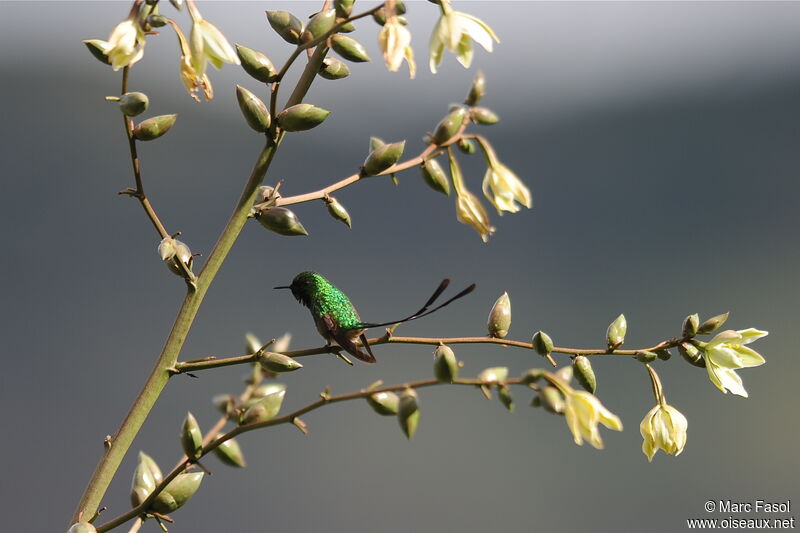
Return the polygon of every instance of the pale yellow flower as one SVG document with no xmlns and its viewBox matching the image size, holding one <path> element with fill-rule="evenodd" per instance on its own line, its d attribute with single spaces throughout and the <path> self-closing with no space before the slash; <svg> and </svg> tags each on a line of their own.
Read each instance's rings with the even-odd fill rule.
<svg viewBox="0 0 800 533">
<path fill-rule="evenodd" d="M 482 185 L 483 193 L 496 208 L 501 216 L 503 211 L 512 212 L 517 212 L 521 209 L 515 202 L 519 202 L 529 208 L 533 205 L 530 191 L 514 172 L 504 165 L 496 161 L 490 161 Z"/>
<path fill-rule="evenodd" d="M 111 62 L 112 69 L 116 71 L 124 67 L 132 65 L 142 58 L 145 44 L 145 34 L 136 20 L 132 19 L 128 19 L 120 23 L 113 29 L 107 42 L 101 42 L 100 44 L 104 52 L 108 57 Z"/>
<path fill-rule="evenodd" d="M 621 420 L 602 405 L 597 397 L 589 392 L 572 389 L 569 385 L 560 387 L 565 397 L 564 413 L 568 427 L 572 433 L 576 444 L 582 445 L 584 439 L 597 449 L 603 449 L 603 443 L 599 433 L 598 424 L 603 424 L 606 428 L 622 431 L 622 425 Z"/>
<path fill-rule="evenodd" d="M 224 62 L 239 65 L 240 61 L 234 49 L 219 29 L 202 17 L 193 2 L 187 2 L 193 23 L 189 38 L 191 54 L 192 66 L 199 77 L 204 75 L 207 61 L 211 63 L 215 68 L 220 69 Z"/>
<path fill-rule="evenodd" d="M 470 66 L 473 54 L 472 39 L 489 52 L 493 49 L 492 40 L 499 42 L 498 37 L 486 23 L 469 14 L 453 10 L 448 0 L 441 0 L 440 4 L 442 13 L 434 28 L 429 45 L 429 62 L 430 70 L 435 74 L 441 61 L 443 52 L 445 48 L 455 53 L 459 62 L 466 68 Z"/>
<path fill-rule="evenodd" d="M 645 416 L 640 425 L 640 431 L 643 438 L 642 450 L 650 462 L 659 448 L 668 454 L 677 456 L 683 451 L 687 438 L 688 421 L 683 414 L 673 407 L 665 403 L 656 405 Z"/>
<path fill-rule="evenodd" d="M 408 63 L 410 78 L 415 78 L 416 66 L 414 59 L 413 50 L 410 45 L 411 39 L 411 34 L 407 28 L 401 24 L 396 15 L 388 18 L 386 22 L 380 31 L 378 37 L 379 45 L 382 51 L 388 70 L 394 72 L 398 71 L 404 59 Z"/>
<path fill-rule="evenodd" d="M 458 221 L 471 226 L 479 233 L 483 241 L 487 242 L 489 237 L 494 233 L 495 229 L 491 224 L 485 209 L 478 199 L 472 193 L 465 189 L 457 191 L 457 199 L 456 208 Z"/>
<path fill-rule="evenodd" d="M 171 20 L 168 21 L 176 33 L 181 51 L 180 68 L 180 77 L 190 96 L 196 101 L 200 101 L 198 94 L 199 90 L 202 88 L 205 98 L 210 101 L 213 97 L 213 88 L 207 74 L 198 75 L 197 71 L 195 70 L 189 45 L 185 36 L 178 25 Z"/>
<path fill-rule="evenodd" d="M 736 369 L 759 366 L 765 363 L 765 359 L 758 353 L 744 345 L 766 336 L 768 332 L 751 328 L 737 331 L 730 330 L 722 331 L 709 341 L 703 348 L 707 371 L 711 382 L 724 393 L 730 392 L 743 397 L 748 397 L 748 392 L 744 389 L 741 378 L 736 374 Z"/>
</svg>

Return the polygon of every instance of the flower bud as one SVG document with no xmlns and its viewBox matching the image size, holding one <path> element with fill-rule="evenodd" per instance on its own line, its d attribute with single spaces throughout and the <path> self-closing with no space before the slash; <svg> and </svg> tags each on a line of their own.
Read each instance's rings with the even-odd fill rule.
<svg viewBox="0 0 800 533">
<path fill-rule="evenodd" d="M 386 143 L 383 139 L 373 136 L 370 137 L 369 148 L 370 152 L 371 152 L 385 145 Z"/>
<path fill-rule="evenodd" d="M 623 314 L 621 314 L 610 324 L 607 330 L 607 346 L 612 350 L 617 348 L 623 344 L 627 330 L 627 323 Z"/>
<path fill-rule="evenodd" d="M 528 385 L 534 384 L 542 378 L 544 374 L 544 369 L 534 368 L 526 371 L 521 377 L 522 382 Z"/>
<path fill-rule="evenodd" d="M 309 21 L 305 30 L 302 34 L 300 39 L 301 43 L 307 43 L 312 41 L 317 38 L 321 37 L 333 28 L 336 22 L 336 13 L 334 8 L 316 13 Z"/>
<path fill-rule="evenodd" d="M 475 124 L 490 125 L 494 124 L 499 121 L 499 117 L 495 113 L 490 110 L 486 108 L 480 107 L 474 107 L 470 109 L 470 118 Z"/>
<path fill-rule="evenodd" d="M 246 466 L 243 454 L 239 445 L 235 439 L 228 439 L 213 450 L 216 457 L 222 462 L 227 465 L 240 468 Z M 221 435 L 220 433 L 217 437 L 218 439 Z"/>
<path fill-rule="evenodd" d="M 282 111 L 277 117 L 278 122 L 281 128 L 286 131 L 292 132 L 309 130 L 321 124 L 329 116 L 330 111 L 308 104 L 297 104 Z"/>
<path fill-rule="evenodd" d="M 265 352 L 260 355 L 258 360 L 262 367 L 273 372 L 289 372 L 303 368 L 303 365 L 298 362 L 294 359 L 281 353 L 269 352 Z"/>
<path fill-rule="evenodd" d="M 489 314 L 487 321 L 487 327 L 490 337 L 499 338 L 505 338 L 511 325 L 511 306 L 508 294 L 505 292 L 496 301 Z"/>
<path fill-rule="evenodd" d="M 352 11 L 355 0 L 334 0 L 333 4 L 337 15 L 342 18 L 348 18 Z"/>
<path fill-rule="evenodd" d="M 170 2 L 173 6 L 178 11 L 182 10 L 184 4 L 184 0 L 170 0 Z"/>
<path fill-rule="evenodd" d="M 514 412 L 514 402 L 512 397 L 510 391 L 509 387 L 505 385 L 498 385 L 498 397 L 500 401 L 509 412 Z"/>
<path fill-rule="evenodd" d="M 372 60 L 368 55 L 364 46 L 353 38 L 339 34 L 331 36 L 331 46 L 339 55 L 348 60 L 354 62 L 366 62 Z"/>
<path fill-rule="evenodd" d="M 405 141 L 401 141 L 395 143 L 385 144 L 373 150 L 366 159 L 363 165 L 363 175 L 368 176 L 373 176 L 377 175 L 391 167 L 399 160 L 404 151 Z"/>
<path fill-rule="evenodd" d="M 485 384 L 491 384 L 505 381 L 508 375 L 508 367 L 490 367 L 483 370 L 477 377 L 478 380 L 485 382 Z"/>
<path fill-rule="evenodd" d="M 277 392 L 281 392 L 286 390 L 286 385 L 281 383 L 274 382 L 270 382 L 255 389 L 251 395 L 251 398 L 257 400 L 264 398 L 272 394 Z"/>
<path fill-rule="evenodd" d="M 92 55 L 97 59 L 102 62 L 108 65 L 111 65 L 111 62 L 107 54 L 103 51 L 107 48 L 105 48 L 105 41 L 95 39 L 85 40 L 83 42 Z"/>
<path fill-rule="evenodd" d="M 254 131 L 263 133 L 267 131 L 271 124 L 271 116 L 266 106 L 263 101 L 250 91 L 243 87 L 236 85 L 236 94 L 240 109 L 247 123 Z"/>
<path fill-rule="evenodd" d="M 655 352 L 651 351 L 643 350 L 638 352 L 635 356 L 636 360 L 643 363 L 650 363 L 656 360 L 658 356 Z"/>
<path fill-rule="evenodd" d="M 351 218 L 349 214 L 342 204 L 338 202 L 335 198 L 329 196 L 324 198 L 329 214 L 335 219 L 341 221 L 349 227 L 352 227 L 351 222 Z"/>
<path fill-rule="evenodd" d="M 463 103 L 471 108 L 478 105 L 485 94 L 485 78 L 482 72 L 478 71 L 471 86 L 468 94 Z"/>
<path fill-rule="evenodd" d="M 698 334 L 707 334 L 712 332 L 716 330 L 722 326 L 727 320 L 730 312 L 727 312 L 722 314 L 712 317 L 708 319 L 698 326 L 697 331 Z"/>
<path fill-rule="evenodd" d="M 136 116 L 147 110 L 149 103 L 148 98 L 146 94 L 139 92 L 124 93 L 120 98 L 119 103 L 121 111 L 127 116 Z"/>
<path fill-rule="evenodd" d="M 697 313 L 685 317 L 682 326 L 682 333 L 683 337 L 692 337 L 696 335 L 698 331 L 699 323 L 699 317 Z"/>
<path fill-rule="evenodd" d="M 384 6 L 372 13 L 372 17 L 375 22 L 381 26 L 385 26 L 387 19 L 387 14 Z"/>
<path fill-rule="evenodd" d="M 387 391 L 389 392 L 381 392 L 373 394 L 367 397 L 366 401 L 375 412 L 383 416 L 394 415 L 398 413 L 399 405 L 399 396 L 393 392 Z"/>
<path fill-rule="evenodd" d="M 150 118 L 143 121 L 136 126 L 133 131 L 133 136 L 140 141 L 149 141 L 157 139 L 166 133 L 174 124 L 177 118 L 177 114 L 163 115 Z"/>
<path fill-rule="evenodd" d="M 181 261 L 190 272 L 193 258 L 191 251 L 185 243 L 171 237 L 166 237 L 159 243 L 158 250 L 160 256 L 170 271 L 179 276 L 183 276 L 184 272 L 180 266 Z"/>
<path fill-rule="evenodd" d="M 202 433 L 194 416 L 189 412 L 186 417 L 180 433 L 180 439 L 183 450 L 185 454 L 190 460 L 195 461 L 201 457 L 203 445 L 202 442 Z"/>
<path fill-rule="evenodd" d="M 250 76 L 259 81 L 266 83 L 274 81 L 278 73 L 274 66 L 268 57 L 259 51 L 237 44 L 236 51 L 243 68 Z"/>
<path fill-rule="evenodd" d="M 304 236 L 309 234 L 297 217 L 294 212 L 286 208 L 278 207 L 273 207 L 257 213 L 256 218 L 262 226 L 276 233 L 286 236 Z"/>
<path fill-rule="evenodd" d="M 451 383 L 458 375 L 458 362 L 452 349 L 444 344 L 440 344 L 433 353 L 434 357 L 434 375 L 440 382 Z"/>
<path fill-rule="evenodd" d="M 705 368 L 706 366 L 706 362 L 702 352 L 694 345 L 688 342 L 682 342 L 677 347 L 679 352 L 684 359 L 691 364 L 698 367 Z"/>
<path fill-rule="evenodd" d="M 341 79 L 347 77 L 350 73 L 349 69 L 345 63 L 333 57 L 326 57 L 320 66 L 319 75 L 325 79 L 334 80 Z"/>
<path fill-rule="evenodd" d="M 450 183 L 442 167 L 436 159 L 428 159 L 424 161 L 420 167 L 422 176 L 426 184 L 434 190 L 443 194 L 448 195 L 450 194 Z"/>
<path fill-rule="evenodd" d="M 532 347 L 537 353 L 543 357 L 547 357 L 552 353 L 553 347 L 553 342 L 549 335 L 541 331 L 537 331 L 532 337 Z"/>
<path fill-rule="evenodd" d="M 273 418 L 279 413 L 286 392 L 286 389 L 274 392 L 260 399 L 254 404 L 246 410 L 242 417 L 242 424 L 250 424 L 268 421 Z"/>
<path fill-rule="evenodd" d="M 474 154 L 477 149 L 475 143 L 470 139 L 462 138 L 458 141 L 457 145 L 460 151 L 468 155 Z"/>
<path fill-rule="evenodd" d="M 87 522 L 77 522 L 70 527 L 67 533 L 96 533 L 96 529 L 91 523 Z"/>
<path fill-rule="evenodd" d="M 670 351 L 667 349 L 658 349 L 660 350 L 655 350 L 655 352 L 658 358 L 662 360 L 666 361 L 670 359 L 672 355 Z"/>
<path fill-rule="evenodd" d="M 573 357 L 573 374 L 579 384 L 587 391 L 594 394 L 596 389 L 596 378 L 589 359 L 581 355 Z"/>
<path fill-rule="evenodd" d="M 152 27 L 162 27 L 168 24 L 168 18 L 160 14 L 152 14 L 147 17 L 147 24 Z"/>
<path fill-rule="evenodd" d="M 162 514 L 167 514 L 176 510 L 189 501 L 199 488 L 203 478 L 204 472 L 179 473 L 155 498 L 150 506 L 149 510 Z"/>
<path fill-rule="evenodd" d="M 539 398 L 540 396 L 542 406 L 549 412 L 559 414 L 564 412 L 565 402 L 562 393 L 555 387 L 549 385 L 542 388 L 539 393 Z"/>
<path fill-rule="evenodd" d="M 271 26 L 283 39 L 291 44 L 298 44 L 300 41 L 300 37 L 303 32 L 303 24 L 297 17 L 286 11 L 266 11 L 269 22 Z"/>
<path fill-rule="evenodd" d="M 157 485 L 162 479 L 160 470 L 152 459 L 144 453 L 140 452 L 139 457 L 139 461 L 133 475 L 131 490 L 131 502 L 134 507 L 139 505 L 150 495 Z M 159 478 L 156 482 L 155 472 L 157 472 Z"/>
<path fill-rule="evenodd" d="M 459 107 L 452 111 L 438 124 L 431 137 L 431 141 L 433 144 L 440 145 L 446 142 L 456 135 L 463 124 L 466 116 L 466 109 Z"/>
<path fill-rule="evenodd" d="M 410 441 L 417 429 L 420 414 L 418 404 L 418 398 L 415 390 L 408 388 L 399 396 L 398 411 L 398 420 L 402 430 Z"/>
</svg>

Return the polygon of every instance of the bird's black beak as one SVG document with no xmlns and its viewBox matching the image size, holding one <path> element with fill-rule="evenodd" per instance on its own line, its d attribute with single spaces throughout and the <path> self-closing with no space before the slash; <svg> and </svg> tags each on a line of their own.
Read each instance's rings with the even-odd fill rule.
<svg viewBox="0 0 800 533">
<path fill-rule="evenodd" d="M 277 287 L 273 287 L 273 289 L 291 289 L 291 287 L 289 286 L 275 286 Z"/>
</svg>

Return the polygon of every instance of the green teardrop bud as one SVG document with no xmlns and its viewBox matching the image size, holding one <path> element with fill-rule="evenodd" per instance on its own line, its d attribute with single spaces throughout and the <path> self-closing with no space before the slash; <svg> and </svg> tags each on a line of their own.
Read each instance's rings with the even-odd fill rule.
<svg viewBox="0 0 800 533">
<path fill-rule="evenodd" d="M 135 507 L 139 505 L 150 495 L 157 485 L 151 466 L 143 459 L 143 454 L 139 454 L 139 461 L 133 475 L 130 495 L 132 506 Z"/>
<path fill-rule="evenodd" d="M 593 394 L 596 392 L 596 378 L 589 359 L 581 354 L 573 358 L 573 373 L 576 380 L 585 390 Z"/>
<path fill-rule="evenodd" d="M 273 372 L 289 372 L 303 368 L 303 365 L 292 358 L 283 354 L 271 352 L 263 352 L 258 360 L 261 366 Z"/>
<path fill-rule="evenodd" d="M 556 387 L 547 385 L 541 389 L 539 395 L 542 405 L 547 411 L 558 414 L 563 413 L 565 406 L 565 401 L 562 394 Z"/>
<path fill-rule="evenodd" d="M 385 25 L 387 18 L 386 11 L 384 7 L 382 7 L 372 13 L 372 17 L 375 22 L 381 26 Z"/>
<path fill-rule="evenodd" d="M 147 24 L 153 27 L 162 27 L 168 24 L 168 18 L 160 14 L 153 14 L 147 17 Z"/>
<path fill-rule="evenodd" d="M 706 362 L 702 352 L 697 347 L 692 344 L 684 341 L 677 346 L 679 352 L 686 361 L 695 366 L 702 368 L 706 368 Z"/>
<path fill-rule="evenodd" d="M 147 95 L 140 92 L 129 92 L 131 93 L 126 93 L 121 96 L 119 102 L 120 110 L 127 116 L 136 116 L 142 113 L 148 108 L 149 102 Z"/>
<path fill-rule="evenodd" d="M 352 22 L 348 22 L 344 23 L 339 26 L 337 31 L 340 33 L 351 33 L 355 31 L 356 27 L 354 23 Z"/>
<path fill-rule="evenodd" d="M 235 439 L 228 439 L 213 450 L 216 457 L 222 462 L 227 465 L 241 468 L 246 466 L 243 454 L 239 445 Z M 220 433 L 217 437 L 218 439 L 221 435 Z"/>
<path fill-rule="evenodd" d="M 682 326 L 682 335 L 687 338 L 695 336 L 698 332 L 699 324 L 699 317 L 697 313 L 685 317 Z"/>
<path fill-rule="evenodd" d="M 535 383 L 541 379 L 544 374 L 544 370 L 539 368 L 534 368 L 526 371 L 520 378 L 525 385 L 530 385 Z"/>
<path fill-rule="evenodd" d="M 543 357 L 547 357 L 552 353 L 553 347 L 553 342 L 549 335 L 541 331 L 537 331 L 532 337 L 532 347 L 537 353 Z"/>
<path fill-rule="evenodd" d="M 272 394 L 277 392 L 281 392 L 286 390 L 286 385 L 281 383 L 271 382 L 266 384 L 262 385 L 255 389 L 251 395 L 251 397 L 257 400 L 268 396 Z"/>
<path fill-rule="evenodd" d="M 485 94 L 485 78 L 482 72 L 478 71 L 474 79 L 464 103 L 466 106 L 473 107 L 478 105 Z"/>
<path fill-rule="evenodd" d="M 293 211 L 286 208 L 278 207 L 276 208 L 270 208 L 257 214 L 256 217 L 260 224 L 271 231 L 286 236 L 303 236 L 308 235 L 308 233 Z"/>
<path fill-rule="evenodd" d="M 352 227 L 351 222 L 351 218 L 349 214 L 342 204 L 332 197 L 326 197 L 324 200 L 326 204 L 328 212 L 333 218 L 342 222 L 349 227 Z"/>
<path fill-rule="evenodd" d="M 487 125 L 491 125 L 496 123 L 499 121 L 499 117 L 495 113 L 490 110 L 486 108 L 480 107 L 474 107 L 470 109 L 470 117 L 473 122 L 477 124 Z"/>
<path fill-rule="evenodd" d="M 348 60 L 354 62 L 366 62 L 371 60 L 366 51 L 365 47 L 360 43 L 354 39 L 344 35 L 336 34 L 331 37 L 331 46 L 339 55 Z"/>
<path fill-rule="evenodd" d="M 300 41 L 300 37 L 303 32 L 303 24 L 297 17 L 286 11 L 266 11 L 269 23 L 271 26 L 283 39 L 291 44 L 298 44 Z"/>
<path fill-rule="evenodd" d="M 728 320 L 729 312 L 721 314 L 708 319 L 698 326 L 697 331 L 698 334 L 708 334 L 718 329 Z"/>
<path fill-rule="evenodd" d="M 670 359 L 672 355 L 668 349 L 658 349 L 660 350 L 655 350 L 655 352 L 658 358 L 662 360 L 666 361 Z"/>
<path fill-rule="evenodd" d="M 448 345 L 440 344 L 433 353 L 434 357 L 434 375 L 440 382 L 451 383 L 458 375 L 458 362 L 452 349 Z"/>
<path fill-rule="evenodd" d="M 312 41 L 317 38 L 321 37 L 332 29 L 336 23 L 336 13 L 334 8 L 316 13 L 309 21 L 305 30 L 302 34 L 300 39 L 301 43 L 307 43 Z"/>
<path fill-rule="evenodd" d="M 291 132 L 309 130 L 321 124 L 329 116 L 330 111 L 308 104 L 297 104 L 286 109 L 277 116 L 278 123 L 283 130 Z"/>
<path fill-rule="evenodd" d="M 372 136 L 370 137 L 369 148 L 370 152 L 371 152 L 382 146 L 383 146 L 387 143 L 382 139 L 377 137 Z"/>
<path fill-rule="evenodd" d="M 157 495 L 150 506 L 150 510 L 162 514 L 167 514 L 176 510 L 189 501 L 199 488 L 203 478 L 204 472 L 193 472 L 191 473 L 182 473 L 177 476 L 166 486 L 162 492 Z"/>
<path fill-rule="evenodd" d="M 607 344 L 610 349 L 615 349 L 622 345 L 624 342 L 627 330 L 627 324 L 626 319 L 623 314 L 620 314 L 609 326 L 607 330 Z"/>
<path fill-rule="evenodd" d="M 394 10 L 397 15 L 402 15 L 406 13 L 407 11 L 405 4 L 403 0 L 395 0 L 394 5 Z"/>
<path fill-rule="evenodd" d="M 236 51 L 244 70 L 252 77 L 259 81 L 266 83 L 274 81 L 278 73 L 274 66 L 268 57 L 259 51 L 246 47 L 242 45 L 236 44 Z"/>
<path fill-rule="evenodd" d="M 111 66 L 111 62 L 107 55 L 104 51 L 103 47 L 104 41 L 96 39 L 92 39 L 90 40 L 84 40 L 83 42 L 92 55 L 101 62 Z"/>
<path fill-rule="evenodd" d="M 157 486 L 163 479 L 163 475 L 159 467 L 153 458 L 145 453 L 140 451 L 138 455 L 139 462 L 145 465 L 145 466 L 150 472 L 154 482 Z"/>
<path fill-rule="evenodd" d="M 642 350 L 635 355 L 636 360 L 643 363 L 650 363 L 656 360 L 659 356 L 653 351 Z"/>
<path fill-rule="evenodd" d="M 334 0 L 334 8 L 338 16 L 342 18 L 348 18 L 352 11 L 355 0 Z"/>
<path fill-rule="evenodd" d="M 443 194 L 448 195 L 450 194 L 450 184 L 444 170 L 436 159 L 426 159 L 420 167 L 422 177 L 426 184 L 434 190 Z"/>
<path fill-rule="evenodd" d="M 474 154 L 477 149 L 475 143 L 470 139 L 463 138 L 458 141 L 457 145 L 460 151 L 468 155 Z"/>
<path fill-rule="evenodd" d="M 415 390 L 409 388 L 403 391 L 399 398 L 398 411 L 397 415 L 400 426 L 406 436 L 410 440 L 416 431 L 418 425 L 420 413 L 418 405 L 418 398 Z"/>
<path fill-rule="evenodd" d="M 184 0 L 170 0 L 170 2 L 173 6 L 178 11 L 182 10 L 184 4 Z"/>
<path fill-rule="evenodd" d="M 490 367 L 483 370 L 477 377 L 477 379 L 486 383 L 487 384 L 500 382 L 504 382 L 507 378 L 508 374 L 508 367 Z"/>
<path fill-rule="evenodd" d="M 511 325 L 511 308 L 510 299 L 506 291 L 496 301 L 489 314 L 487 321 L 487 327 L 490 337 L 499 338 L 505 338 Z"/>
<path fill-rule="evenodd" d="M 398 413 L 399 403 L 399 399 L 398 395 L 390 391 L 372 394 L 365 399 L 372 409 L 377 413 L 384 416 L 394 415 Z"/>
<path fill-rule="evenodd" d="M 250 91 L 243 87 L 236 85 L 236 93 L 238 104 L 247 123 L 254 131 L 263 133 L 267 131 L 271 124 L 271 116 L 266 106 L 263 101 Z"/>
<path fill-rule="evenodd" d="M 249 424 L 267 421 L 273 418 L 279 413 L 286 391 L 282 390 L 268 395 L 260 399 L 253 405 L 246 410 L 242 418 L 242 424 Z"/>
<path fill-rule="evenodd" d="M 366 159 L 363 165 L 362 172 L 364 176 L 374 176 L 383 172 L 391 167 L 398 162 L 404 151 L 405 141 L 401 141 L 395 143 L 385 144 L 373 150 Z"/>
<path fill-rule="evenodd" d="M 96 533 L 96 529 L 91 523 L 85 522 L 78 522 L 69 527 L 68 533 Z"/>
<path fill-rule="evenodd" d="M 174 124 L 177 118 L 177 114 L 163 115 L 150 118 L 143 121 L 136 126 L 133 131 L 133 136 L 140 141 L 149 141 L 157 139 L 169 131 Z"/>
<path fill-rule="evenodd" d="M 498 397 L 500 401 L 509 412 L 514 412 L 514 402 L 512 397 L 510 391 L 509 387 L 505 385 L 500 385 L 498 388 Z"/>
<path fill-rule="evenodd" d="M 466 116 L 466 109 L 459 107 L 452 111 L 441 121 L 440 121 L 431 137 L 431 141 L 433 144 L 440 145 L 448 141 L 454 136 L 456 135 L 463 124 Z"/>
<path fill-rule="evenodd" d="M 350 73 L 349 69 L 345 63 L 333 57 L 326 57 L 320 67 L 319 74 L 322 77 L 326 79 L 333 80 L 341 79 L 347 77 Z"/>
<path fill-rule="evenodd" d="M 202 433 L 194 416 L 189 411 L 184 421 L 180 434 L 180 439 L 183 450 L 186 456 L 193 461 L 199 459 L 202 455 Z"/>
</svg>

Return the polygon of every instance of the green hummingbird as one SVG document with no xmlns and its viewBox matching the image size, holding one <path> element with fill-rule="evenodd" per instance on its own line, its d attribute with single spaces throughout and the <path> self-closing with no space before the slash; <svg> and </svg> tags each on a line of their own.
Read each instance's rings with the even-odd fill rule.
<svg viewBox="0 0 800 533">
<path fill-rule="evenodd" d="M 317 272 L 300 272 L 289 286 L 273 287 L 277 289 L 290 289 L 294 297 L 311 312 L 317 330 L 329 345 L 334 341 L 349 354 L 367 363 L 374 363 L 376 360 L 364 333 L 366 329 L 405 322 L 425 316 L 472 292 L 476 288 L 474 283 L 453 297 L 432 309 L 428 309 L 449 285 L 449 279 L 443 280 L 425 304 L 416 312 L 402 319 L 383 323 L 375 323 L 363 322 L 349 298 L 339 289 Z M 359 349 L 355 340 L 359 339 L 366 352 Z"/>
</svg>

